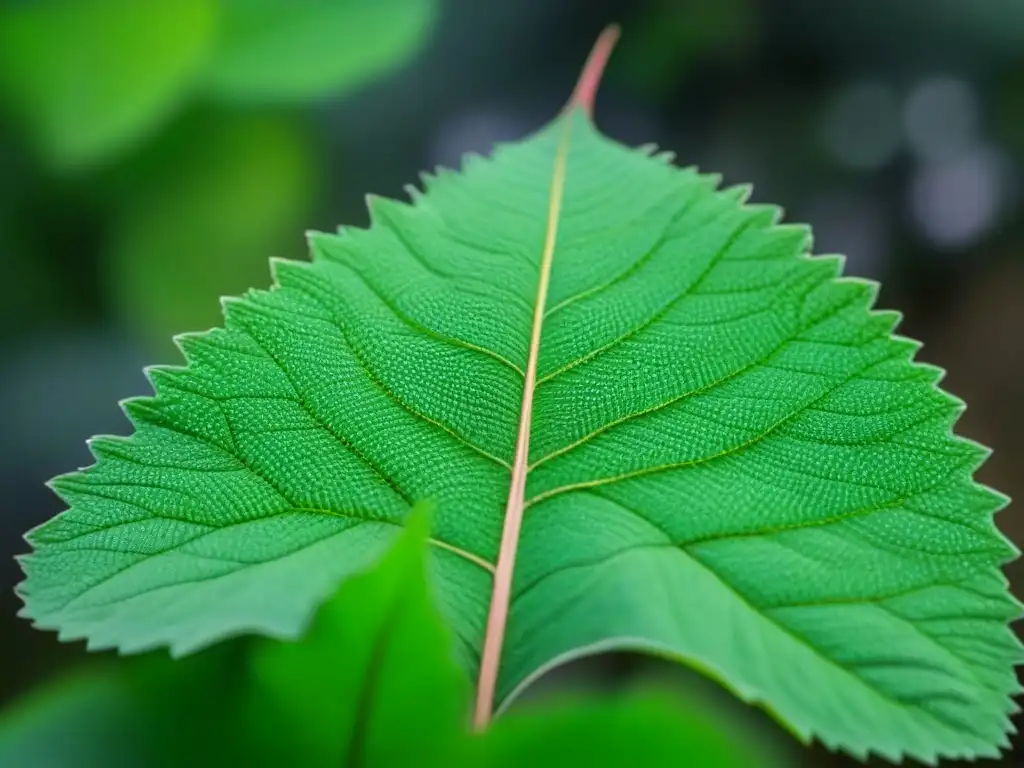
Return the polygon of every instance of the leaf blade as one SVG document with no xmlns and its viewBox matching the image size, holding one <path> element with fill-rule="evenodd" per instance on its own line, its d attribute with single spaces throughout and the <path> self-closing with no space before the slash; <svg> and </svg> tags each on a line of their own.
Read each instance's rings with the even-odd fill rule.
<svg viewBox="0 0 1024 768">
<path fill-rule="evenodd" d="M 299 759 L 302 764 L 366 766 L 403 764 L 413 761 L 429 765 L 442 764 L 462 733 L 468 687 L 453 657 L 451 638 L 431 599 L 427 569 L 428 511 L 421 506 L 410 515 L 408 526 L 387 554 L 370 572 L 349 580 L 321 607 L 308 633 L 297 643 L 264 643 L 254 653 L 253 723 L 264 723 L 268 741 L 259 751 L 269 756 L 268 765 Z M 344 659 L 339 659 L 338 648 L 345 648 Z"/>
<path fill-rule="evenodd" d="M 463 764 L 493 768 L 524 765 L 557 766 L 572 762 L 595 766 L 696 764 L 738 768 L 745 765 L 775 766 L 784 764 L 769 750 L 759 749 L 756 740 L 739 728 L 726 727 L 724 718 L 700 708 L 704 702 L 678 693 L 640 689 L 616 696 L 598 696 L 588 699 L 569 697 L 511 713 L 497 722 L 472 745 Z"/>
<path fill-rule="evenodd" d="M 779 225 L 777 209 L 744 205 L 748 189 L 717 191 L 717 180 L 606 140 L 577 109 L 522 143 L 500 147 L 492 159 L 468 158 L 460 174 L 438 173 L 410 205 L 371 199 L 371 228 L 315 237 L 313 265 L 275 264 L 276 288 L 227 304 L 226 329 L 184 342 L 189 369 L 154 375 L 158 398 L 131 407 L 139 429 L 124 463 L 86 471 L 86 492 L 33 539 L 47 546 L 29 558 L 28 613 L 49 623 L 127 646 L 154 603 L 137 602 L 111 624 L 103 600 L 74 617 L 55 599 L 56 574 L 84 565 L 109 572 L 113 566 L 73 553 L 73 532 L 114 545 L 136 544 L 168 504 L 182 520 L 159 523 L 159 536 L 176 558 L 196 525 L 217 529 L 234 520 L 272 528 L 255 546 L 223 533 L 214 554 L 256 550 L 263 559 L 241 584 L 208 565 L 187 568 L 209 579 L 208 603 L 227 582 L 233 595 L 260 594 L 259 611 L 215 616 L 197 600 L 188 616 L 157 614 L 148 640 L 201 645 L 246 628 L 295 637 L 324 593 L 324 582 L 352 573 L 344 559 L 377 558 L 416 497 L 437 500 L 431 570 L 466 672 L 478 675 L 485 628 L 511 475 L 521 448 L 523 373 L 536 372 L 519 549 L 497 692 L 502 703 L 552 662 L 595 649 L 630 648 L 670 656 L 709 673 L 747 700 L 762 703 L 799 735 L 859 754 L 875 751 L 888 757 L 991 754 L 1004 742 L 1021 649 L 1006 625 L 1019 614 L 998 567 L 1017 554 L 991 522 L 1006 500 L 972 480 L 986 451 L 951 433 L 962 406 L 937 388 L 939 372 L 913 362 L 916 344 L 892 335 L 898 316 L 873 311 L 875 286 L 842 277 L 839 259 L 811 256 L 807 229 Z M 551 173 L 564 130 L 572 129 L 557 242 L 552 250 L 542 344 L 532 344 L 548 226 Z M 212 470 L 238 472 L 226 493 L 194 475 Z M 187 567 L 141 551 L 117 555 L 156 559 L 158 569 Z M 812 697 L 820 689 L 836 696 L 821 707 Z"/>
</svg>

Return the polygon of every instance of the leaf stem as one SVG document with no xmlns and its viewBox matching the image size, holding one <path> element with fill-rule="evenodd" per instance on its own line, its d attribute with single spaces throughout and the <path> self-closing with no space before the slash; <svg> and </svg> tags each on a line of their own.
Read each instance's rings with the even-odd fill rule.
<svg viewBox="0 0 1024 768">
<path fill-rule="evenodd" d="M 512 581 L 524 508 L 533 400 L 537 377 L 538 355 L 565 183 L 566 169 L 572 121 L 567 119 L 555 156 L 549 195 L 546 230 L 537 289 L 515 454 L 499 552 L 494 575 L 493 588 L 483 645 L 473 723 L 478 730 L 485 728 L 491 719 L 510 602 Z M 617 27 L 611 25 L 601 34 L 590 55 L 567 107 L 579 106 L 590 116 L 601 75 L 619 33 Z"/>
<path fill-rule="evenodd" d="M 612 23 L 603 30 L 593 47 L 568 104 L 569 108 L 576 106 L 581 107 L 588 116 L 592 117 L 595 98 L 604 71 L 613 49 L 620 35 L 620 27 Z"/>
</svg>

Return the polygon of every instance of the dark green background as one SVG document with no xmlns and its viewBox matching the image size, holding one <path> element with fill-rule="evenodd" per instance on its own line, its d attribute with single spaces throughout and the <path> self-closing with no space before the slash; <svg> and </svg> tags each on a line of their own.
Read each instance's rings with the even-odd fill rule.
<svg viewBox="0 0 1024 768">
<path fill-rule="evenodd" d="M 268 255 L 304 258 L 303 231 L 365 222 L 364 194 L 400 195 L 421 169 L 456 165 L 460 153 L 521 136 L 550 118 L 566 98 L 591 43 L 605 23 L 617 20 L 624 30 L 598 101 L 597 120 L 607 133 L 631 145 L 652 141 L 732 183 L 754 182 L 754 201 L 782 204 L 789 219 L 811 222 L 820 252 L 847 252 L 849 273 L 882 279 L 880 305 L 905 311 L 904 333 L 926 343 L 918 358 L 950 369 L 944 386 L 970 404 L 959 430 L 996 450 L 978 478 L 1011 496 L 1024 498 L 1024 222 L 1021 203 L 1024 156 L 1024 3 L 1010 0 L 442 0 L 408 59 L 355 87 L 319 97 L 235 103 L 203 94 L 182 98 L 143 135 L 87 167 L 64 168 L 47 157 L 11 102 L 0 101 L 0 562 L 0 703 L 85 657 L 82 645 L 64 646 L 13 617 L 19 605 L 10 588 L 20 577 L 12 556 L 26 549 L 20 534 L 60 510 L 60 502 L 42 484 L 51 476 L 91 463 L 84 441 L 92 434 L 128 431 L 116 400 L 148 391 L 140 369 L 144 364 L 179 361 L 168 336 L 216 324 L 218 296 L 269 284 Z M 577 670 L 576 678 L 615 677 L 636 671 L 636 663 L 619 659 Z M 1020 545 L 1024 526 L 1013 504 L 998 523 Z M 367 34 L 353 40 L 342 26 L 330 36 L 340 46 L 369 45 Z M 99 51 L 111 44 L 100 31 L 88 40 Z M 1011 582 L 1024 580 L 1024 567 L 1010 567 Z M 818 766 L 831 759 L 819 751 L 809 759 Z M 0 0 L 4 12 L 22 3 Z"/>
</svg>

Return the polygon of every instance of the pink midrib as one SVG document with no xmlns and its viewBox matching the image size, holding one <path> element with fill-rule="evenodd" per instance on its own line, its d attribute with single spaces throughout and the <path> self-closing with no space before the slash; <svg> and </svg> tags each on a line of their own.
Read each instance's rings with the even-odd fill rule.
<svg viewBox="0 0 1024 768">
<path fill-rule="evenodd" d="M 572 124 L 571 119 L 566 119 L 563 132 L 555 157 L 550 188 L 545 238 L 533 316 L 514 461 L 486 628 L 483 643 L 473 721 L 475 729 L 483 729 L 491 720 L 511 597 L 511 590 L 520 533 L 523 521 L 533 403 L 537 377 L 537 364 L 564 189 L 567 159 Z M 594 101 L 603 71 L 619 34 L 616 25 L 605 29 L 595 44 L 565 110 L 581 108 L 588 116 L 592 115 Z"/>
</svg>

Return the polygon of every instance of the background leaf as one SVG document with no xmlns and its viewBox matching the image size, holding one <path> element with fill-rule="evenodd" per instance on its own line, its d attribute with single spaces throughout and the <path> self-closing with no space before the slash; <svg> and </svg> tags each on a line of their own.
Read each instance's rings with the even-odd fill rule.
<svg viewBox="0 0 1024 768">
<path fill-rule="evenodd" d="M 313 151 L 301 126 L 284 116 L 200 113 L 181 123 L 128 173 L 124 200 L 113 232 L 104 277 L 107 291 L 128 327 L 166 345 L 172 334 L 183 329 L 204 329 L 216 324 L 221 316 L 219 299 L 267 282 L 266 251 L 280 255 L 300 253 L 306 214 L 322 180 L 313 162 Z"/>
<path fill-rule="evenodd" d="M 39 768 L 173 768 L 180 765 L 213 766 L 233 765 L 253 757 L 245 737 L 249 728 L 236 715 L 246 698 L 243 646 L 231 643 L 177 662 L 160 653 L 134 659 L 107 660 L 103 665 L 48 683 L 7 708 L 0 719 L 0 765 Z"/>
<path fill-rule="evenodd" d="M 373 76 L 402 64 L 423 42 L 434 15 L 434 0 L 269 0 L 224 0 L 223 17 L 219 40 L 208 70 L 207 85 L 213 95 L 230 102 L 293 102 L 319 98 L 362 86 Z"/>
<path fill-rule="evenodd" d="M 149 134 L 178 106 L 205 63 L 215 30 L 216 4 L 213 0 L 152 0 L 143 4 L 127 0 L 41 0 L 28 3 L 5 3 L 0 9 L 0 89 L 49 161 L 60 168 L 73 169 L 100 161 Z"/>
<path fill-rule="evenodd" d="M 237 641 L 176 662 L 161 655 L 119 662 L 43 690 L 0 717 L 0 765 L 66 768 L 126 768 L 130 766 L 221 765 L 278 766 L 295 763 L 312 768 L 342 765 L 375 766 L 413 765 L 455 767 L 564 766 L 567 759 L 598 767 L 698 764 L 713 766 L 773 765 L 775 759 L 755 753 L 740 733 L 730 732 L 721 717 L 705 712 L 679 695 L 638 692 L 620 697 L 571 698 L 512 713 L 482 735 L 468 733 L 469 682 L 453 661 L 451 637 L 430 599 L 427 578 L 427 516 L 421 511 L 410 518 L 410 528 L 372 571 L 350 579 L 322 606 L 307 634 L 299 642 Z"/>
<path fill-rule="evenodd" d="M 526 765 L 558 767 L 568 765 L 608 766 L 677 766 L 684 765 L 726 767 L 756 766 L 766 768 L 779 764 L 771 752 L 755 750 L 751 741 L 741 732 L 729 731 L 718 716 L 701 710 L 697 702 L 688 700 L 682 694 L 638 690 L 625 695 L 587 699 L 568 697 L 516 712 L 500 719 L 464 753 L 463 765 L 493 768 L 515 768 Z"/>
</svg>

